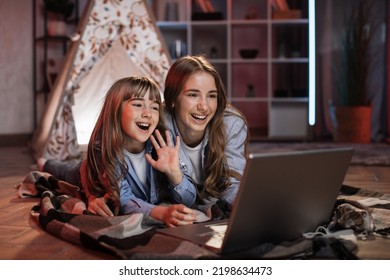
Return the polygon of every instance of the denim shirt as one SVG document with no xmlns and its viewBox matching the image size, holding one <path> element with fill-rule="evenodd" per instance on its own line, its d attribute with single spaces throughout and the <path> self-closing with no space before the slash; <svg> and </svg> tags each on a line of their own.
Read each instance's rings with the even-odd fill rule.
<svg viewBox="0 0 390 280">
<path fill-rule="evenodd" d="M 188 208 L 192 206 L 196 198 L 196 191 L 193 185 L 187 182 L 189 180 L 185 179 L 177 186 L 170 185 L 166 186 L 161 186 L 156 177 L 156 171 L 147 161 L 146 166 L 147 187 L 143 185 L 137 175 L 129 157 L 125 153 L 124 155 L 128 170 L 127 174 L 120 180 L 118 184 L 120 195 L 121 214 L 142 213 L 146 215 L 150 215 L 151 210 L 158 204 L 160 203 L 158 196 L 158 187 L 167 187 L 173 203 L 182 204 L 186 205 Z M 84 186 L 86 186 L 86 179 L 84 175 L 85 174 L 86 160 L 83 160 L 81 167 L 81 181 Z M 147 140 L 146 145 L 145 152 L 151 154 L 153 148 L 151 142 Z"/>
<path fill-rule="evenodd" d="M 246 123 L 243 119 L 233 113 L 233 109 L 228 108 L 225 112 L 223 121 L 224 121 L 227 140 L 225 149 L 227 162 L 228 167 L 242 175 L 246 164 L 246 141 L 248 130 Z M 194 167 L 185 152 L 184 145 L 181 145 L 180 152 L 180 166 L 183 173 L 188 179 L 189 181 L 193 182 L 192 177 Z M 225 191 L 222 198 L 227 201 L 230 207 L 232 207 L 238 191 L 240 182 L 238 179 L 232 177 L 230 180 L 230 186 Z M 166 125 L 170 132 L 175 135 L 180 136 L 174 117 L 167 112 L 164 115 Z M 202 169 L 204 169 L 205 153 L 207 144 L 208 144 L 209 131 L 207 129 L 201 149 L 202 156 L 201 154 L 202 162 L 201 160 Z"/>
<path fill-rule="evenodd" d="M 139 179 L 131 162 L 129 157 L 125 155 L 125 159 L 128 166 L 128 172 L 125 176 L 119 183 L 121 208 L 122 214 L 137 213 L 143 213 L 147 215 L 150 215 L 151 210 L 159 204 L 158 193 L 159 183 L 156 178 L 156 171 L 147 161 L 146 168 L 147 183 L 149 182 L 148 186 L 145 188 Z M 183 204 L 190 208 L 196 200 L 196 191 L 194 186 L 188 182 L 188 179 L 183 176 L 183 180 L 177 185 L 170 184 L 168 187 L 173 203 Z M 149 140 L 146 144 L 146 153 L 151 154 L 153 148 Z"/>
</svg>

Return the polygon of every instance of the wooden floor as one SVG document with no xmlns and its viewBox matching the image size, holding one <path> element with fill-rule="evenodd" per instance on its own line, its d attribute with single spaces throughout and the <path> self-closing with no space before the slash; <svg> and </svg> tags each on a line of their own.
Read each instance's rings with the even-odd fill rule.
<svg viewBox="0 0 390 280">
<path fill-rule="evenodd" d="M 87 259 L 91 260 L 104 259 L 113 259 L 112 256 L 103 254 L 95 251 L 91 251 L 64 241 L 53 236 L 42 230 L 30 216 L 30 209 L 37 203 L 37 199 L 20 199 L 17 195 L 15 186 L 19 184 L 30 170 L 30 166 L 34 164 L 32 157 L 25 147 L 0 147 L 0 259 L 11 260 L 24 260 L 28 259 L 49 260 Z M 354 186 L 367 188 L 386 193 L 390 193 L 390 167 L 373 167 L 351 166 L 345 179 L 345 183 Z M 390 239 L 374 238 L 376 241 L 359 241 L 359 250 L 357 254 L 359 258 L 366 259 L 390 259 Z"/>
</svg>

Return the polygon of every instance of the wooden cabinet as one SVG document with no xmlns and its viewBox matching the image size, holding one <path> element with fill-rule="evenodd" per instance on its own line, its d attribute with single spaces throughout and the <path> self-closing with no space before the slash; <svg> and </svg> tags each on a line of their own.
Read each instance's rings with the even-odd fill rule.
<svg viewBox="0 0 390 280">
<path fill-rule="evenodd" d="M 190 0 L 153 0 L 148 2 L 155 16 L 157 24 L 165 40 L 166 46 L 173 59 L 186 54 L 206 54 L 219 71 L 227 89 L 229 100 L 247 116 L 252 139 L 305 139 L 308 135 L 308 113 L 309 65 L 308 52 L 309 38 L 308 0 L 212 0 L 208 1 Z M 210 2 L 213 12 L 205 12 L 205 2 Z"/>
</svg>

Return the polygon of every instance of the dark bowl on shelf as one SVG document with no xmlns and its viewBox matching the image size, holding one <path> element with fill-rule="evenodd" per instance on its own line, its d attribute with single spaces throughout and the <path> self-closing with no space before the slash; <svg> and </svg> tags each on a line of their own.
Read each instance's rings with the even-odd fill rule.
<svg viewBox="0 0 390 280">
<path fill-rule="evenodd" d="M 256 49 L 242 49 L 240 50 L 239 51 L 240 55 L 242 58 L 251 59 L 256 57 L 258 53 L 258 50 Z"/>
</svg>

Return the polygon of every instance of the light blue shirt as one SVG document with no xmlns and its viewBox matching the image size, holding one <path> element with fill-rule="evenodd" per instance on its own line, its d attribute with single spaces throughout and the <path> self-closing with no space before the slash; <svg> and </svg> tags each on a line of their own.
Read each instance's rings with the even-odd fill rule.
<svg viewBox="0 0 390 280">
<path fill-rule="evenodd" d="M 247 126 L 244 120 L 238 116 L 234 114 L 232 109 L 228 108 L 225 112 L 223 122 L 224 120 L 227 140 L 225 149 L 228 168 L 234 170 L 242 176 L 246 163 L 246 142 L 248 130 Z M 183 173 L 191 182 L 194 172 L 194 167 L 191 161 L 184 151 L 184 145 L 181 145 L 180 156 L 180 166 Z M 230 177 L 230 186 L 225 191 L 222 198 L 232 206 L 236 197 L 239 188 L 240 182 L 237 178 Z M 167 112 L 165 112 L 165 123 L 172 134 L 180 136 L 180 134 L 173 116 L 172 116 Z M 207 130 L 200 150 L 202 159 L 201 161 L 202 169 L 204 169 L 205 151 L 208 141 L 209 132 Z"/>
</svg>

